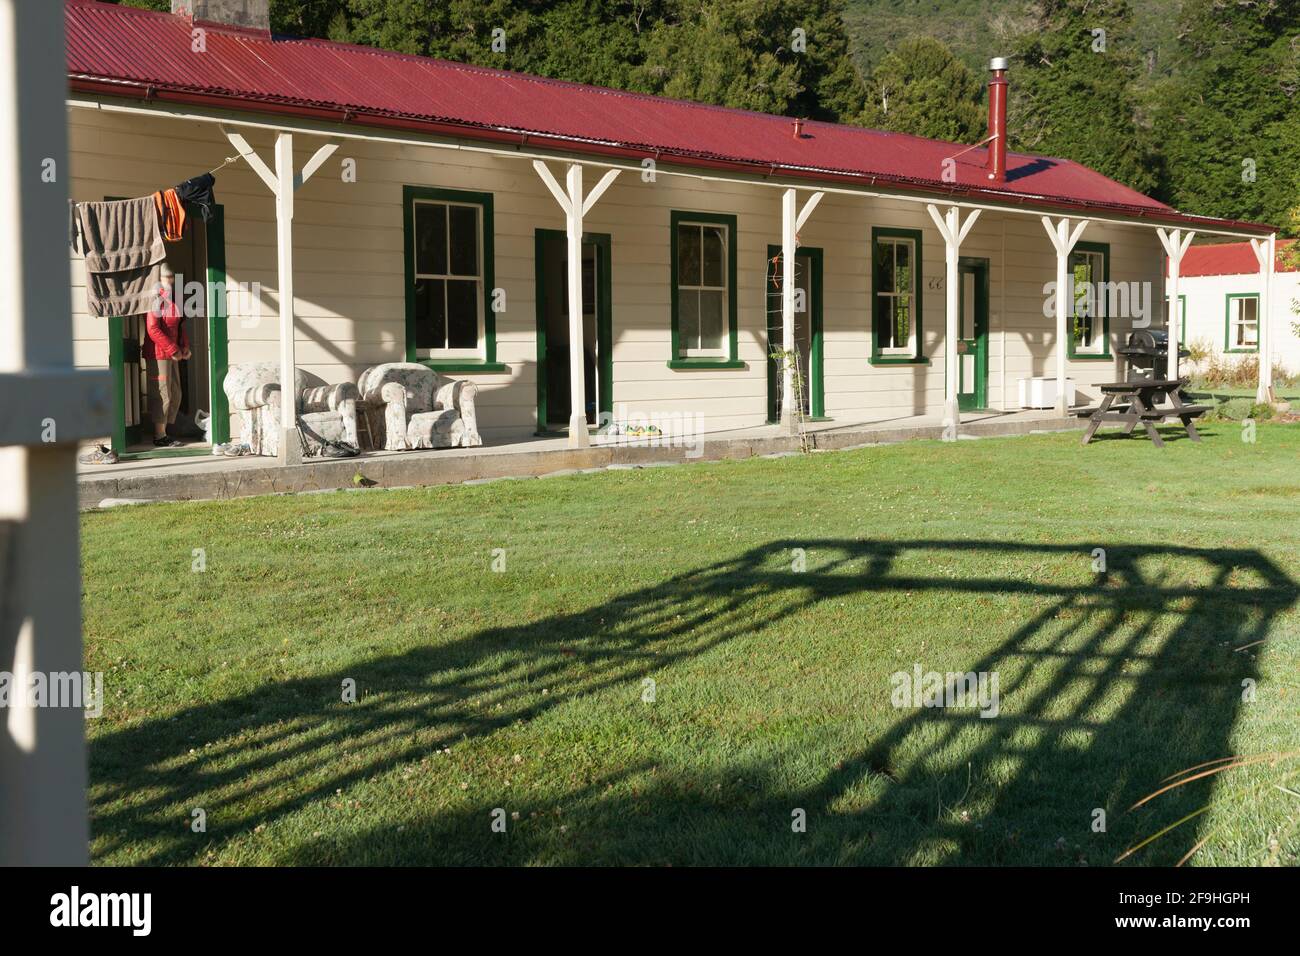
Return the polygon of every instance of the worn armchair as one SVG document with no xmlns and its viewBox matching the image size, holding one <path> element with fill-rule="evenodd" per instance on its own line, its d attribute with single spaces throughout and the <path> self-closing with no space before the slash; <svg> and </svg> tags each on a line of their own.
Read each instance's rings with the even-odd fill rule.
<svg viewBox="0 0 1300 956">
<path fill-rule="evenodd" d="M 482 441 L 477 429 L 474 404 L 478 386 L 471 382 L 444 378 L 425 366 L 414 363 L 385 363 L 365 370 L 358 382 L 360 397 L 370 406 L 383 407 L 382 426 L 382 447 L 387 450 L 480 446 Z M 376 446 L 380 446 L 381 436 L 375 435 Z"/>
<path fill-rule="evenodd" d="M 281 429 L 280 371 L 279 363 L 264 362 L 231 365 L 222 385 L 231 409 L 239 414 L 241 425 L 241 440 L 249 446 L 253 454 L 277 456 Z M 306 444 L 302 451 L 305 456 L 315 454 L 327 440 L 357 446 L 356 402 L 358 394 L 356 385 L 348 382 L 330 385 L 317 376 L 302 369 L 296 369 L 296 403 L 299 421 Z"/>
</svg>

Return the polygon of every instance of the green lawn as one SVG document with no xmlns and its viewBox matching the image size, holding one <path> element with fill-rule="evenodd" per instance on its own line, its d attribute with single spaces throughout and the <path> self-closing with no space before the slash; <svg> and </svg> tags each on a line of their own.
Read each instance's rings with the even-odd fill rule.
<svg viewBox="0 0 1300 956">
<path fill-rule="evenodd" d="M 1173 773 L 1219 757 L 1300 750 L 1300 427 L 1262 424 L 1249 445 L 1236 424 L 1207 425 L 1204 442 L 1109 438 L 1081 448 L 1077 433 L 950 443 L 921 442 L 857 451 L 494 484 L 149 506 L 84 517 L 85 624 L 89 669 L 105 671 L 105 716 L 89 722 L 94 860 L 105 864 L 646 863 L 1108 864 L 1148 835 L 1208 807 L 1122 864 L 1173 864 L 1194 848 L 1191 865 L 1300 863 L 1300 762 L 1293 756 L 1204 778 L 1125 812 Z M 997 673 L 1001 710 L 986 720 L 970 709 L 892 707 L 891 674 L 923 671 Z M 1106 549 L 1107 574 L 1093 572 L 1093 548 Z M 791 832 L 794 810 L 806 813 L 806 833 Z M 342 702 L 344 681 L 356 681 L 357 702 Z M 493 809 L 505 811 L 506 833 L 493 832 Z M 1106 811 L 1106 832 L 1093 832 L 1095 810 Z M 192 830 L 194 810 L 205 812 L 206 832 Z M 504 549 L 505 572 L 491 570 L 496 548 Z"/>
</svg>

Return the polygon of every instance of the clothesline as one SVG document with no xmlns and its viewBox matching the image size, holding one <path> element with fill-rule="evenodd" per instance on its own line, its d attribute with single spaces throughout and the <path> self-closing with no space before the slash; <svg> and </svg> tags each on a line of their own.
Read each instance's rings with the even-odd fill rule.
<svg viewBox="0 0 1300 956">
<path fill-rule="evenodd" d="M 214 174 L 230 164 L 237 161 L 240 157 L 237 155 L 225 157 L 223 162 L 216 167 L 208 171 L 208 175 Z"/>
</svg>

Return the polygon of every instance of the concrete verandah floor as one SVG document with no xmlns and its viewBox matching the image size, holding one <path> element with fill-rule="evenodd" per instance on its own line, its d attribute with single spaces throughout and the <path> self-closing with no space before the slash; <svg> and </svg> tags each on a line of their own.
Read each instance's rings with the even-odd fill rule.
<svg viewBox="0 0 1300 956">
<path fill-rule="evenodd" d="M 309 459 L 300 466 L 280 467 L 273 458 L 252 456 L 239 458 L 205 455 L 140 459 L 109 465 L 77 465 L 80 507 L 97 508 L 103 502 L 171 501 L 231 498 L 262 494 L 297 493 L 354 487 L 358 471 L 368 486 L 394 487 L 535 476 L 574 470 L 740 458 L 799 451 L 799 438 L 781 434 L 777 425 L 765 425 L 751 428 L 707 433 L 691 441 L 688 449 L 678 445 L 655 445 L 625 436 L 594 436 L 588 449 L 569 449 L 566 436 L 534 437 L 482 447 L 402 451 L 369 451 L 349 459 Z M 806 424 L 813 449 L 827 451 L 869 444 L 942 437 L 940 415 L 861 422 L 832 421 Z M 1008 412 L 985 411 L 962 413 L 961 437 L 986 437 L 1082 427 L 1077 418 L 1059 418 L 1051 409 Z"/>
</svg>

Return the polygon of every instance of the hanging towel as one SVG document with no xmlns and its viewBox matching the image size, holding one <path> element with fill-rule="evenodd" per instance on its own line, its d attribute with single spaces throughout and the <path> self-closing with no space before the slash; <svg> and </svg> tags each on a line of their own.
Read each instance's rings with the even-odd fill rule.
<svg viewBox="0 0 1300 956">
<path fill-rule="evenodd" d="M 159 265 L 167 258 L 154 198 L 149 196 L 140 199 L 82 203 L 77 207 L 82 244 L 85 252 L 86 288 L 89 312 L 98 317 L 129 316 L 147 313 L 151 309 L 159 279 Z"/>
<path fill-rule="evenodd" d="M 163 237 L 166 241 L 173 242 L 180 241 L 183 237 L 185 217 L 185 210 L 175 188 L 154 193 L 153 196 Z"/>
<path fill-rule="evenodd" d="M 211 220 L 212 208 L 216 202 L 214 194 L 215 177 L 210 173 L 206 173 L 187 180 L 174 188 L 178 197 L 185 202 L 198 207 L 199 214 L 205 223 Z"/>
</svg>

